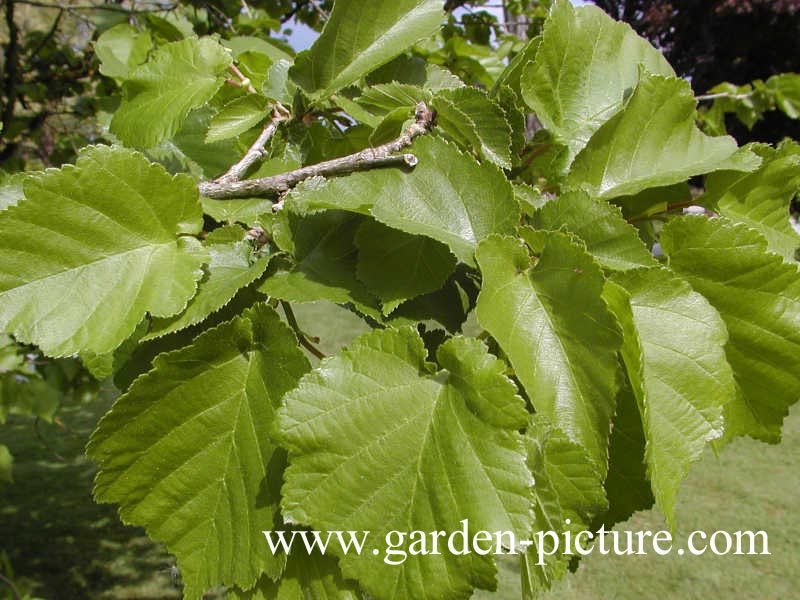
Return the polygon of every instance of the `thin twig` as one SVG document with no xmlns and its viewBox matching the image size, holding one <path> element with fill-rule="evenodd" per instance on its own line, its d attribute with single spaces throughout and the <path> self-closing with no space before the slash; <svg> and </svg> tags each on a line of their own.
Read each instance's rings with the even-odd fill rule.
<svg viewBox="0 0 800 600">
<path fill-rule="evenodd" d="M 225 184 L 240 181 L 245 175 L 248 170 L 257 160 L 263 156 L 266 143 L 272 138 L 281 122 L 289 119 L 291 114 L 279 103 L 273 111 L 272 116 L 258 137 L 241 160 L 236 163 L 224 174 L 216 179 L 213 183 L 220 184 Z"/>
<path fill-rule="evenodd" d="M 310 0 L 310 3 L 319 16 L 326 22 L 329 18 L 329 14 L 319 6 L 316 0 Z"/>
<path fill-rule="evenodd" d="M 257 93 L 249 78 L 244 75 L 237 66 L 232 64 L 229 68 L 232 73 L 237 77 L 239 82 L 238 86 L 246 88 L 248 92 L 253 94 Z M 226 82 L 235 85 L 237 84 L 234 81 L 228 79 Z"/>
<path fill-rule="evenodd" d="M 19 74 L 19 36 L 15 18 L 15 3 L 10 2 L 6 5 L 5 18 L 9 40 L 5 50 L 4 63 L 5 76 L 3 82 L 3 90 L 6 102 L 0 117 L 0 122 L 2 122 L 3 136 L 6 146 L 0 160 L 4 160 L 10 156 L 14 147 L 10 136 L 11 128 L 11 122 L 14 118 L 15 106 L 17 98 L 17 89 Z"/>
<path fill-rule="evenodd" d="M 274 197 L 290 189 L 304 180 L 317 176 L 334 176 L 381 167 L 403 165 L 413 168 L 417 163 L 417 158 L 412 154 L 394 154 L 411 145 L 414 139 L 431 130 L 435 122 L 435 112 L 429 109 L 423 102 L 417 106 L 415 123 L 409 126 L 397 139 L 380 146 L 363 150 L 350 155 L 311 165 L 270 177 L 236 181 L 206 181 L 199 184 L 200 195 L 210 198 L 222 200 L 235 198 Z"/>
<path fill-rule="evenodd" d="M 136 9 L 107 3 L 95 5 L 89 4 L 84 5 L 64 4 L 42 2 L 35 0 L 13 0 L 17 4 L 23 4 L 36 7 L 63 10 L 68 12 L 80 10 L 98 10 L 122 13 L 130 15 L 141 14 L 147 14 L 155 12 L 168 12 L 174 10 L 178 4 L 161 6 L 156 9 Z"/>
<path fill-rule="evenodd" d="M 284 311 L 288 323 L 297 336 L 299 343 L 320 360 L 325 358 L 325 354 L 323 353 L 310 342 L 307 336 L 300 328 L 290 304 L 285 301 L 281 301 L 281 305 Z"/>
<path fill-rule="evenodd" d="M 60 9 L 51 27 L 46 34 L 42 38 L 39 43 L 30 53 L 31 56 L 36 56 L 54 36 L 58 29 L 61 20 L 65 12 L 65 9 Z"/>
<path fill-rule="evenodd" d="M 0 580 L 9 586 L 14 594 L 16 600 L 22 600 L 22 595 L 19 590 L 13 582 L 8 578 L 1 574 L 0 575 Z"/>
<path fill-rule="evenodd" d="M 703 101 L 707 101 L 724 98 L 728 98 L 736 100 L 743 100 L 751 97 L 753 93 L 737 94 L 732 94 L 725 92 L 710 94 L 696 96 L 695 99 L 699 102 Z"/>
</svg>

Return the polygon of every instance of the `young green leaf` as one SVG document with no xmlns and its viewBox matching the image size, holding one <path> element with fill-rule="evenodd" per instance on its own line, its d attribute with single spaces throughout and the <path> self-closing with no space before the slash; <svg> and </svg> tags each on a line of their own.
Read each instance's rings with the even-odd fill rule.
<svg viewBox="0 0 800 600">
<path fill-rule="evenodd" d="M 755 231 L 743 225 L 735 225 L 724 219 L 708 219 L 700 217 L 683 217 L 672 221 L 663 230 L 661 240 L 663 251 L 669 258 L 670 267 L 685 277 L 696 291 L 704 295 L 723 317 L 729 333 L 729 341 L 725 349 L 740 391 L 736 399 L 726 405 L 727 436 L 748 435 L 776 443 L 780 439 L 781 427 L 788 410 L 800 397 L 800 331 L 797 326 L 800 321 L 800 275 L 796 266 L 785 263 L 779 255 L 767 251 L 767 241 Z"/>
<path fill-rule="evenodd" d="M 266 99 L 257 95 L 248 95 L 233 100 L 224 106 L 211 120 L 209 129 L 206 138 L 206 142 L 210 143 L 238 136 L 256 125 L 269 116 Z"/>
<path fill-rule="evenodd" d="M 674 72 L 662 55 L 645 40 L 641 38 L 626 24 L 615 21 L 599 8 L 594 6 L 573 7 L 569 0 L 558 0 L 545 24 L 541 41 L 535 54 L 535 58 L 524 70 L 521 83 L 522 96 L 546 128 L 569 147 L 568 166 L 599 128 L 622 108 L 625 97 L 639 80 L 639 72 L 641 65 L 649 72 L 666 76 L 674 76 Z"/>
<path fill-rule="evenodd" d="M 525 426 L 527 414 L 513 383 L 502 374 L 506 366 L 490 354 L 479 340 L 456 337 L 440 346 L 437 354 L 442 370 L 436 372 L 427 360 L 423 341 L 412 328 L 377 330 L 356 340 L 347 351 L 326 360 L 286 397 L 279 421 L 290 456 L 283 489 L 283 509 L 287 519 L 323 530 L 371 530 L 360 557 L 338 551 L 342 571 L 377 598 L 469 598 L 474 587 L 493 587 L 496 570 L 491 556 L 459 555 L 444 551 L 426 556 L 408 555 L 402 565 L 384 563 L 384 538 L 389 531 L 457 531 L 465 518 L 472 529 L 526 533 L 530 526 L 530 474 L 525 466 L 522 440 L 517 430 Z M 398 557 L 387 555 L 389 562 Z"/>
<path fill-rule="evenodd" d="M 610 198 L 635 194 L 647 188 L 665 186 L 683 181 L 693 176 L 722 169 L 753 170 L 759 166 L 761 159 L 749 152 L 737 154 L 738 147 L 732 137 L 709 137 L 702 133 L 695 124 L 696 104 L 689 83 L 683 80 L 642 73 L 639 83 L 624 109 L 601 127 L 574 161 L 566 183 L 573 188 L 582 188 L 596 198 Z"/>
<path fill-rule="evenodd" d="M 640 239 L 635 229 L 625 221 L 619 208 L 602 201 L 593 200 L 583 192 L 565 194 L 553 201 L 547 203 L 532 215 L 530 222 L 533 228 L 552 231 L 563 229 L 579 237 L 586 245 L 588 252 L 593 255 L 604 268 L 621 271 L 644 266 L 654 266 L 656 261 Z"/>
<path fill-rule="evenodd" d="M 415 107 L 418 102 L 430 100 L 430 93 L 418 86 L 393 82 L 385 84 L 376 84 L 365 89 L 361 96 L 357 98 L 357 102 L 371 110 L 383 113 L 387 113 L 399 108 Z"/>
<path fill-rule="evenodd" d="M 222 583 L 251 589 L 263 572 L 275 578 L 283 571 L 285 556 L 271 554 L 261 530 L 281 527 L 278 501 L 285 455 L 270 439 L 270 432 L 281 398 L 310 367 L 291 332 L 272 309 L 262 304 L 239 317 L 202 335 L 189 347 L 157 357 L 152 371 L 136 380 L 128 392 L 117 400 L 91 437 L 86 453 L 100 464 L 94 491 L 98 501 L 119 503 L 122 521 L 144 527 L 152 538 L 163 541 L 179 562 L 187 600 L 198 599 L 211 587 Z"/>
<path fill-rule="evenodd" d="M 153 45 L 150 32 L 146 30 L 140 31 L 126 23 L 121 23 L 104 32 L 97 40 L 95 44 L 95 52 L 101 63 L 99 69 L 102 74 L 113 78 L 125 79 L 129 76 L 130 72 L 145 61 Z"/>
<path fill-rule="evenodd" d="M 224 73 L 232 61 L 230 54 L 212 38 L 190 38 L 162 46 L 155 52 L 150 60 L 131 72 L 123 87 L 123 100 L 111 122 L 110 129 L 124 144 L 139 148 L 149 148 L 173 136 L 191 110 L 199 107 L 212 98 L 224 82 Z"/>
<path fill-rule="evenodd" d="M 251 284 L 263 274 L 269 262 L 270 255 L 266 252 L 254 256 L 253 244 L 244 239 L 245 231 L 236 225 L 215 230 L 207 238 L 205 242 L 210 258 L 205 277 L 200 281 L 197 294 L 192 298 L 184 311 L 175 317 L 154 319 L 148 333 L 142 340 L 153 339 L 185 328 L 200 322 L 227 304 L 239 290 Z"/>
<path fill-rule="evenodd" d="M 83 350 L 101 354 L 111 351 L 129 337 L 146 313 L 164 318 L 181 312 L 194 293 L 208 255 L 198 240 L 189 236 L 202 230 L 202 214 L 194 181 L 184 176 L 173 177 L 137 153 L 120 148 L 94 146 L 82 151 L 76 163 L 25 181 L 25 201 L 0 213 L 0 329 L 13 333 L 19 340 L 36 344 L 50 356 L 66 356 Z"/>
<path fill-rule="evenodd" d="M 437 112 L 437 122 L 441 129 L 452 136 L 455 140 L 464 145 L 495 165 L 505 169 L 511 169 L 511 129 L 506 119 L 503 109 L 483 92 L 473 87 L 463 87 L 452 90 L 445 90 L 436 94 L 432 101 L 432 106 Z"/>
<path fill-rule="evenodd" d="M 443 20 L 442 5 L 439 0 L 398 0 L 376 3 L 366 10 L 361 0 L 337 0 L 322 33 L 309 50 L 298 55 L 290 72 L 292 79 L 308 93 L 317 97 L 324 97 L 356 81 L 378 67 L 386 63 L 416 42 L 434 33 Z"/>
<path fill-rule="evenodd" d="M 761 167 L 752 173 L 728 172 L 715 173 L 708 177 L 706 183 L 706 193 L 697 201 L 705 206 L 714 207 L 723 215 L 734 221 L 742 222 L 759 231 L 767 240 L 769 250 L 780 254 L 788 261 L 794 261 L 796 251 L 800 245 L 800 236 L 792 227 L 789 221 L 789 204 L 800 186 L 800 145 L 793 142 L 785 142 L 776 149 L 762 145 L 752 148 L 763 160 Z"/>
<path fill-rule="evenodd" d="M 796 73 L 780 73 L 769 78 L 766 82 L 766 90 L 770 92 L 774 95 L 776 105 L 787 116 L 792 119 L 796 119 L 800 118 L 800 76 Z"/>
<path fill-rule="evenodd" d="M 484 280 L 477 304 L 478 321 L 497 341 L 508 357 L 536 410 L 564 432 L 570 440 L 583 448 L 601 474 L 606 474 L 608 439 L 616 392 L 617 354 L 621 339 L 612 315 L 601 297 L 604 280 L 600 267 L 587 252 L 564 233 L 552 233 L 541 236 L 545 241 L 538 259 L 532 259 L 524 243 L 509 237 L 493 236 L 480 243 L 476 255 Z"/>
</svg>

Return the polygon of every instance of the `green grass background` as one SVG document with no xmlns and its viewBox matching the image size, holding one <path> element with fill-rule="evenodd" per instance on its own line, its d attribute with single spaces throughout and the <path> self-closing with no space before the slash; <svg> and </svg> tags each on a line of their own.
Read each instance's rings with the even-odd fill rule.
<svg viewBox="0 0 800 600">
<path fill-rule="evenodd" d="M 116 599 L 163 599 L 180 597 L 173 570 L 174 562 L 161 546 L 150 541 L 141 529 L 121 525 L 112 506 L 93 504 L 90 495 L 95 466 L 82 455 L 83 446 L 97 419 L 111 404 L 107 394 L 90 405 L 65 406 L 60 415 L 69 430 L 41 423 L 35 431 L 29 419 L 13 419 L 0 429 L 0 440 L 15 453 L 15 483 L 0 489 L 0 554 L 0 572 L 9 575 L 9 566 L 18 585 L 47 600 Z M 716 456 L 709 450 L 682 487 L 677 508 L 676 546 L 684 545 L 691 530 L 717 531 L 762 530 L 768 532 L 770 556 L 656 555 L 622 557 L 593 555 L 583 561 L 577 573 L 560 582 L 546 600 L 701 600 L 722 599 L 787 600 L 800 597 L 800 410 L 794 410 L 784 428 L 784 442 L 779 446 L 770 446 L 747 439 L 737 440 Z M 344 310 L 319 304 L 296 307 L 300 324 L 308 333 L 320 336 L 322 351 L 331 353 L 367 328 L 359 319 Z M 500 561 L 499 594 L 477 593 L 476 598 L 520 598 L 518 564 L 509 557 Z M 667 529 L 657 510 L 638 514 L 617 528 L 636 531 Z M 9 589 L 0 582 L 0 598 L 8 597 Z"/>
</svg>

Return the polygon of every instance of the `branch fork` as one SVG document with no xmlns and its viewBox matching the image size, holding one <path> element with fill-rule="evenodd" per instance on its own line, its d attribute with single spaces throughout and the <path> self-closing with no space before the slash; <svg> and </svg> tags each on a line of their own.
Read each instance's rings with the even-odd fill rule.
<svg viewBox="0 0 800 600">
<path fill-rule="evenodd" d="M 380 146 L 365 149 L 350 155 L 308 166 L 274 176 L 256 179 L 242 179 L 251 165 L 262 156 L 266 144 L 275 132 L 280 122 L 289 119 L 288 111 L 280 105 L 275 109 L 272 118 L 245 156 L 226 173 L 217 179 L 200 183 L 199 188 L 200 194 L 204 197 L 221 200 L 239 198 L 266 197 L 276 197 L 286 192 L 304 180 L 317 176 L 325 177 L 390 166 L 404 166 L 412 169 L 418 162 L 417 157 L 410 153 L 396 154 L 411 145 L 416 138 L 429 132 L 435 125 L 436 113 L 423 102 L 416 106 L 415 122 L 405 129 L 398 138 Z"/>
</svg>

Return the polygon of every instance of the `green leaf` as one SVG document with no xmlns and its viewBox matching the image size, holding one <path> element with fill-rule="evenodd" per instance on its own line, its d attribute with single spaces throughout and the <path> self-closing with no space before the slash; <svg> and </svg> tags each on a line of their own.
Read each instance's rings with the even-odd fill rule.
<svg viewBox="0 0 800 600">
<path fill-rule="evenodd" d="M 139 343 L 141 339 L 147 332 L 150 324 L 148 319 L 143 319 L 139 324 L 132 335 L 113 351 L 103 354 L 95 354 L 91 352 L 83 352 L 78 356 L 85 367 L 96 380 L 102 381 L 117 374 L 119 370 L 124 366 L 141 347 Z M 127 385 L 121 386 L 115 379 L 115 385 L 123 392 Z"/>
<path fill-rule="evenodd" d="M 278 60 L 269 69 L 262 86 L 262 92 L 267 98 L 290 105 L 296 91 L 296 87 L 289 77 L 289 71 L 293 63 L 288 60 Z"/>
<path fill-rule="evenodd" d="M 655 500 L 652 493 L 652 489 L 646 473 L 645 452 L 646 441 L 639 409 L 629 382 L 627 380 L 617 396 L 617 409 L 613 424 L 609 453 L 609 469 L 605 484 L 610 509 L 600 519 L 607 529 L 618 523 L 626 521 L 636 512 L 649 509 L 653 506 Z"/>
<path fill-rule="evenodd" d="M 707 443 L 722 437 L 724 425 L 723 407 L 735 397 L 735 385 L 731 368 L 727 361 L 724 347 L 728 339 L 725 325 L 717 311 L 685 281 L 664 269 L 658 267 L 615 274 L 606 291 L 606 297 L 624 331 L 622 354 L 642 418 L 647 445 L 645 455 L 655 498 L 671 527 L 675 527 L 674 506 L 680 484 L 687 475 L 691 464 L 699 460 Z"/>
<path fill-rule="evenodd" d="M 276 261 L 259 287 L 260 291 L 273 297 L 292 302 L 310 302 L 324 299 L 340 304 L 354 303 L 363 310 L 377 305 L 377 301 L 356 277 L 357 259 L 357 248 L 354 241 L 355 235 L 363 220 L 361 216 L 341 211 L 328 211 L 303 217 L 285 209 L 276 223 L 274 233 L 276 242 L 281 249 L 292 255 L 291 259 L 280 263 Z"/>
<path fill-rule="evenodd" d="M 602 201 L 594 201 L 586 193 L 579 192 L 565 194 L 557 199 L 546 204 L 532 215 L 530 221 L 531 225 L 538 229 L 553 231 L 563 229 L 581 238 L 584 242 L 588 251 L 604 268 L 622 271 L 643 266 L 655 266 L 656 261 L 639 238 L 635 229 L 625 221 L 619 208 Z"/>
<path fill-rule="evenodd" d="M 232 100 L 227 104 L 211 119 L 210 127 L 206 136 L 206 142 L 210 143 L 235 137 L 255 126 L 268 116 L 267 103 L 263 97 L 252 94 Z"/>
<path fill-rule="evenodd" d="M 515 197 L 521 208 L 524 215 L 528 216 L 532 215 L 551 200 L 541 192 L 538 188 L 522 183 L 514 183 L 514 189 Z"/>
<path fill-rule="evenodd" d="M 774 443 L 780 439 L 781 426 L 790 406 L 800 398 L 800 331 L 797 325 L 800 321 L 800 276 L 796 266 L 785 263 L 779 255 L 767 251 L 767 241 L 755 231 L 743 225 L 733 224 L 725 219 L 708 219 L 701 217 L 684 217 L 671 221 L 664 229 L 661 237 L 662 249 L 669 258 L 669 266 L 679 273 L 719 311 L 728 329 L 730 339 L 725 349 L 740 391 L 735 400 L 726 405 L 727 436 L 748 435 Z"/>
<path fill-rule="evenodd" d="M 774 95 L 775 103 L 780 110 L 791 119 L 796 119 L 800 118 L 800 76 L 796 73 L 783 73 L 770 77 L 766 82 L 766 90 L 770 92 Z"/>
<path fill-rule="evenodd" d="M 498 77 L 490 93 L 492 97 L 498 96 L 504 87 L 510 89 L 518 97 L 522 97 L 522 91 L 521 84 L 523 75 L 531 68 L 537 52 L 542 40 L 542 36 L 537 36 L 528 41 L 522 49 L 509 61 L 508 65 Z"/>
<path fill-rule="evenodd" d="M 715 173 L 708 177 L 706 183 L 706 193 L 697 201 L 705 206 L 716 207 L 720 214 L 758 230 L 767 240 L 769 250 L 780 254 L 788 261 L 795 261 L 795 252 L 800 245 L 800 236 L 792 227 L 789 221 L 789 204 L 800 186 L 800 146 L 793 142 L 785 142 L 776 149 L 761 145 L 752 148 L 763 160 L 761 167 L 752 173 L 728 172 Z"/>
<path fill-rule="evenodd" d="M 657 214 L 668 212 L 670 206 L 681 205 L 689 205 L 693 203 L 692 189 L 687 181 L 664 187 L 649 188 L 635 195 L 618 197 L 613 199 L 613 203 L 619 206 L 625 219 L 631 222 L 639 223 Z"/>
<path fill-rule="evenodd" d="M 0 378 L 0 423 L 5 422 L 5 416 L 11 414 L 35 417 L 43 420 L 48 423 L 52 421 L 63 399 L 61 391 L 50 382 L 35 375 L 17 377 L 10 375 Z"/>
<path fill-rule="evenodd" d="M 422 136 L 415 141 L 410 150 L 419 158 L 419 164 L 410 172 L 394 169 L 375 170 L 354 174 L 322 183 L 318 180 L 298 190 L 287 199 L 287 205 L 302 211 L 337 208 L 371 214 L 378 220 L 393 228 L 413 234 L 424 235 L 448 245 L 457 258 L 469 264 L 474 264 L 473 253 L 478 242 L 493 233 L 512 233 L 519 218 L 519 209 L 512 187 L 501 170 L 490 164 L 481 165 L 443 140 L 432 136 Z"/>
<path fill-rule="evenodd" d="M 233 199 L 223 201 L 206 198 L 200 198 L 204 212 L 217 221 L 223 223 L 234 223 L 238 222 L 253 226 L 262 216 L 271 214 L 275 199 L 267 198 Z"/>
<path fill-rule="evenodd" d="M 384 118 L 379 121 L 369 139 L 370 145 L 374 147 L 391 141 L 399 137 L 404 129 L 414 122 L 414 116 L 415 112 L 414 108 L 408 107 L 401 107 L 393 110 L 386 114 Z"/>
<path fill-rule="evenodd" d="M 140 31 L 126 23 L 121 23 L 104 32 L 97 40 L 94 47 L 97 56 L 101 62 L 99 69 L 102 74 L 111 77 L 125 79 L 129 76 L 131 70 L 137 67 L 145 61 L 153 45 L 149 31 Z"/>
<path fill-rule="evenodd" d="M 601 297 L 604 279 L 599 265 L 577 244 L 563 233 L 546 233 L 544 247 L 537 260 L 533 260 L 523 242 L 507 237 L 493 236 L 479 244 L 476 256 L 483 276 L 483 285 L 477 303 L 477 320 L 497 341 L 508 357 L 536 410 L 564 432 L 570 440 L 584 448 L 598 470 L 604 474 L 606 470 L 608 439 L 616 392 L 617 352 L 621 341 L 613 317 Z"/>
<path fill-rule="evenodd" d="M 475 274 L 462 263 L 458 265 L 443 287 L 437 291 L 415 298 L 404 303 L 392 313 L 392 318 L 388 321 L 395 326 L 401 326 L 409 322 L 416 323 L 426 323 L 430 321 L 436 321 L 452 334 L 460 332 L 475 305 L 479 289 Z"/>
<path fill-rule="evenodd" d="M 230 302 L 200 323 L 162 337 L 146 341 L 140 341 L 149 328 L 149 322 L 145 321 L 137 329 L 133 336 L 114 351 L 110 366 L 115 387 L 122 391 L 126 391 L 136 378 L 152 369 L 154 360 L 162 353 L 171 352 L 191 345 L 196 338 L 210 329 L 235 318 L 268 298 L 254 289 L 256 283 L 239 291 Z"/>
<path fill-rule="evenodd" d="M 383 113 L 388 113 L 399 108 L 415 107 L 418 102 L 430 100 L 430 93 L 420 87 L 412 85 L 394 82 L 385 84 L 376 84 L 364 90 L 361 96 L 357 98 L 358 103 L 372 110 Z"/>
<path fill-rule="evenodd" d="M 146 313 L 162 318 L 181 312 L 194 293 L 208 253 L 192 235 L 202 231 L 202 214 L 194 181 L 182 175 L 174 178 L 133 151 L 95 145 L 81 152 L 76 164 L 50 171 L 25 181 L 25 201 L 0 213 L 0 329 L 12 333 L 21 341 L 34 343 L 50 356 L 66 356 L 83 350 L 101 354 L 111 351 L 131 335 Z"/>
<path fill-rule="evenodd" d="M 568 145 L 569 149 L 565 167 L 569 165 L 603 124 L 621 109 L 629 91 L 637 85 L 641 66 L 651 73 L 674 77 L 674 72 L 662 55 L 645 40 L 641 38 L 625 23 L 614 21 L 602 10 L 594 6 L 573 7 L 568 0 L 560 0 L 555 5 L 544 27 L 541 43 L 536 51 L 535 60 L 526 67 L 521 80 L 522 96 L 545 127 L 560 141 Z"/>
<path fill-rule="evenodd" d="M 696 127 L 696 104 L 689 83 L 681 79 L 669 78 L 643 73 L 636 89 L 623 110 L 601 127 L 573 163 L 567 182 L 570 187 L 581 187 L 597 198 L 610 198 L 635 194 L 647 188 L 665 186 L 684 181 L 693 176 L 721 169 L 752 170 L 758 167 L 760 160 L 750 152 L 736 156 L 737 146 L 732 137 L 708 137 Z"/>
<path fill-rule="evenodd" d="M 532 540 L 537 539 L 535 534 L 544 534 L 545 548 L 539 549 L 536 544 L 529 547 L 522 558 L 523 592 L 527 589 L 530 594 L 524 597 L 535 597 L 538 592 L 549 589 L 554 581 L 562 578 L 566 572 L 571 556 L 559 552 L 545 557 L 544 564 L 539 564 L 539 550 L 544 555 L 552 550 L 547 532 L 557 534 L 563 542 L 565 532 L 573 534 L 589 529 L 594 516 L 606 510 L 608 506 L 603 487 L 601 474 L 596 470 L 582 448 L 570 441 L 562 431 L 548 423 L 546 419 L 537 414 L 531 416 L 525 435 L 525 441 L 528 455 L 527 462 L 534 479 L 534 514 Z"/>
<path fill-rule="evenodd" d="M 363 2 L 356 0 L 337 0 L 322 33 L 309 50 L 298 55 L 290 72 L 291 78 L 308 93 L 318 97 L 324 97 L 356 81 L 371 71 L 391 60 L 417 41 L 433 34 L 444 19 L 441 2 L 437 0 L 399 0 L 378 3 L 365 10 Z"/>
<path fill-rule="evenodd" d="M 359 251 L 357 276 L 382 302 L 384 314 L 389 314 L 404 301 L 440 289 L 456 266 L 456 260 L 446 246 L 427 237 L 410 235 L 388 227 L 375 221 L 370 220 L 362 223 L 354 239 Z"/>
<path fill-rule="evenodd" d="M 511 129 L 506 119 L 503 109 L 483 92 L 473 87 L 463 87 L 458 89 L 441 91 L 433 97 L 432 106 L 437 112 L 437 121 L 442 130 L 449 134 L 457 141 L 472 149 L 487 160 L 504 169 L 511 169 Z"/>
<path fill-rule="evenodd" d="M 190 38 L 162 46 L 155 52 L 150 60 L 134 70 L 123 86 L 123 100 L 111 122 L 111 132 L 126 144 L 138 148 L 149 148 L 171 137 L 175 134 L 190 111 L 201 106 L 213 97 L 225 81 L 224 73 L 231 63 L 231 55 L 212 38 Z"/>
<path fill-rule="evenodd" d="M 268 55 L 254 51 L 248 51 L 237 56 L 237 66 L 246 79 L 250 79 L 251 84 L 255 90 L 260 90 L 265 83 L 268 73 L 272 66 L 273 62 Z M 254 97 L 260 97 L 250 92 L 248 87 L 248 94 Z M 230 87 L 226 91 L 233 91 Z M 239 96 L 243 98 L 248 96 Z"/>
<path fill-rule="evenodd" d="M 181 314 L 170 318 L 154 319 L 148 333 L 143 339 L 148 340 L 180 330 L 205 320 L 210 314 L 216 312 L 228 303 L 239 290 L 251 284 L 263 274 L 267 267 L 270 257 L 268 253 L 254 253 L 252 243 L 244 239 L 245 233 L 238 225 L 215 230 L 207 238 L 205 244 L 208 249 L 210 258 L 205 277 L 200 282 L 198 291 Z"/>
<path fill-rule="evenodd" d="M 100 464 L 94 490 L 97 501 L 119 503 L 122 521 L 144 527 L 152 538 L 163 542 L 177 558 L 187 599 L 199 599 L 206 590 L 221 583 L 250 589 L 263 572 L 274 578 L 282 572 L 285 557 L 271 555 L 261 530 L 280 527 L 279 493 L 285 454 L 271 441 L 270 432 L 281 398 L 310 368 L 292 333 L 271 308 L 261 305 L 197 338 L 191 346 L 156 358 L 153 371 L 138 379 L 103 418 L 91 438 L 86 453 Z"/>
<path fill-rule="evenodd" d="M 239 56 L 247 52 L 254 52 L 265 55 L 274 63 L 283 60 L 291 62 L 293 59 L 291 55 L 273 43 L 259 37 L 249 36 L 235 36 L 226 40 L 219 40 L 222 45 L 231 50 L 233 57 L 238 59 Z"/>
<path fill-rule="evenodd" d="M 208 144 L 205 139 L 209 125 L 214 114 L 210 106 L 206 105 L 189 113 L 178 132 L 169 140 L 163 142 L 155 148 L 148 149 L 147 155 L 163 164 L 172 172 L 183 172 L 190 170 L 195 179 L 211 179 L 225 172 L 237 158 L 243 154 L 245 149 L 240 147 L 236 140 L 230 139 Z M 177 159 L 181 164 L 176 167 L 163 160 L 164 157 Z"/>
<path fill-rule="evenodd" d="M 426 556 L 408 555 L 404 564 L 390 565 L 383 562 L 384 536 L 392 530 L 453 531 L 461 529 L 465 518 L 471 530 L 512 531 L 524 536 L 530 528 L 530 474 L 524 464 L 525 455 L 519 430 L 525 426 L 527 413 L 513 383 L 503 375 L 505 364 L 489 354 L 485 346 L 475 339 L 453 338 L 440 346 L 437 355 L 442 371 L 427 363 L 423 341 L 412 328 L 378 330 L 356 339 L 347 351 L 326 360 L 286 396 L 280 419 L 284 444 L 289 450 L 289 464 L 285 476 L 283 507 L 286 518 L 322 530 L 370 530 L 362 556 L 340 555 L 340 566 L 345 576 L 356 579 L 367 592 L 381 598 L 468 598 L 474 587 L 493 588 L 496 570 L 491 556 L 455 555 L 446 551 Z"/>
<path fill-rule="evenodd" d="M 13 467 L 13 456 L 6 445 L 0 444 L 0 483 L 13 483 L 12 469 Z"/>
<path fill-rule="evenodd" d="M 334 557 L 316 552 L 310 554 L 294 551 L 288 556 L 285 570 L 278 581 L 274 581 L 267 577 L 263 577 L 255 589 L 248 592 L 234 591 L 231 597 L 243 600 L 305 600 L 306 598 L 314 600 L 360 600 L 362 595 L 352 581 L 345 581 Z"/>
</svg>

